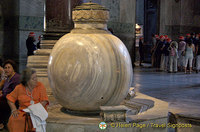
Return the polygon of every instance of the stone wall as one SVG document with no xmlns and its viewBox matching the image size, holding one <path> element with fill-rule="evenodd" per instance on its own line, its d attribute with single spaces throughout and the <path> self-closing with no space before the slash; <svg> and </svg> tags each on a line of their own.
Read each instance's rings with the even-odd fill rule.
<svg viewBox="0 0 200 132">
<path fill-rule="evenodd" d="M 35 32 L 36 36 L 36 44 L 38 41 L 38 36 L 42 34 L 43 29 L 44 17 L 44 4 L 45 0 L 33 0 L 29 1 L 25 0 L 20 0 L 19 3 L 19 42 L 18 40 L 19 48 L 19 60 L 20 64 L 19 67 L 19 71 L 21 71 L 26 67 L 27 59 L 26 38 L 27 39 L 29 32 Z"/>
<path fill-rule="evenodd" d="M 140 25 L 144 25 L 144 0 L 136 0 L 136 23 Z"/>
<path fill-rule="evenodd" d="M 114 34 L 122 40 L 126 46 L 131 56 L 133 63 L 134 61 L 135 39 L 135 20 L 136 4 L 136 0 L 102 0 L 101 3 L 103 5 L 109 9 L 110 11 L 110 19 L 108 23 L 108 28 L 112 28 L 114 32 Z"/>
<path fill-rule="evenodd" d="M 187 0 L 183 0 L 179 2 L 181 2 L 181 30 L 180 30 L 182 35 L 182 33 L 195 32 L 200 32 L 200 20 L 199 22 L 200 18 L 200 0 L 193 0 L 189 1 Z"/>
<path fill-rule="evenodd" d="M 21 72 L 24 67 L 25 69 L 27 59 L 26 40 L 28 35 L 31 31 L 35 32 L 36 36 L 36 40 L 41 33 L 42 33 L 43 29 L 44 4 L 44 0 L 33 0 L 29 1 L 25 0 L 1 0 L 0 3 L 0 57 L 1 55 L 4 59 L 11 59 L 15 60 L 18 65 L 19 66 L 17 71 Z"/>
<path fill-rule="evenodd" d="M 167 34 L 173 39 L 178 39 L 176 38 L 180 35 L 186 35 L 186 33 L 197 32 L 199 32 L 200 30 L 200 20 L 199 22 L 200 16 L 200 12 L 199 10 L 200 6 L 199 4 L 200 0 L 189 0 L 191 1 L 185 0 L 180 0 L 177 2 L 174 0 L 160 0 L 160 34 Z"/>
</svg>

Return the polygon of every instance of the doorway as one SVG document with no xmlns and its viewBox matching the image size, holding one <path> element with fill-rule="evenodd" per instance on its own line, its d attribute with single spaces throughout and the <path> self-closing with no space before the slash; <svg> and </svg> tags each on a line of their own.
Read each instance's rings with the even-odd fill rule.
<svg viewBox="0 0 200 132">
<path fill-rule="evenodd" d="M 137 44 L 139 42 L 139 38 L 142 37 L 144 38 L 144 41 L 145 43 L 143 47 L 144 58 L 144 62 L 147 63 L 151 63 L 151 57 L 152 39 L 152 34 L 159 34 L 159 10 L 160 0 L 137 0 L 136 13 L 136 24 L 139 25 L 142 31 L 138 34 L 136 33 L 136 51 L 138 48 L 139 44 Z M 136 61 L 139 60 L 140 56 L 139 57 L 139 52 L 136 52 Z"/>
<path fill-rule="evenodd" d="M 152 43 L 152 39 L 151 38 L 152 34 L 158 34 L 159 24 L 159 18 L 158 20 L 159 12 L 159 8 L 158 10 L 159 6 L 158 7 L 159 3 L 159 0 L 145 0 L 144 5 L 144 38 L 147 43 Z"/>
</svg>

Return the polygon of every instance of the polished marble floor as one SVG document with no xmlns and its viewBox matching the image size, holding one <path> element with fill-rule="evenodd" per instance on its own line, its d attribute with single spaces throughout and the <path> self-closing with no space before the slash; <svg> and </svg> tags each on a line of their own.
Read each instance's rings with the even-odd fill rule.
<svg viewBox="0 0 200 132">
<path fill-rule="evenodd" d="M 133 78 L 133 87 L 135 87 L 136 92 L 140 92 L 147 95 L 160 99 L 169 103 L 169 111 L 182 114 L 188 116 L 200 117 L 200 73 L 198 74 L 197 75 L 194 71 L 192 74 L 184 74 L 183 72 L 175 73 L 160 72 L 156 72 L 156 70 L 152 68 L 145 68 L 137 67 L 134 69 Z"/>
</svg>

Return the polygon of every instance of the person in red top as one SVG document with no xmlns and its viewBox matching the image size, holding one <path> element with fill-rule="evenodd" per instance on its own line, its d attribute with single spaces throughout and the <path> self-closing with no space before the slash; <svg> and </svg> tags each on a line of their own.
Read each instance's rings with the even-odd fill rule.
<svg viewBox="0 0 200 132">
<path fill-rule="evenodd" d="M 17 85 L 13 92 L 12 92 L 9 94 L 7 96 L 8 103 L 12 111 L 12 113 L 9 119 L 8 126 L 9 132 L 18 132 L 27 131 L 32 130 L 30 131 L 35 131 L 35 130 L 32 125 L 32 123 L 28 123 L 29 125 L 25 125 L 27 115 L 26 114 L 23 110 L 32 104 L 40 103 L 46 108 L 47 105 L 49 104 L 47 95 L 46 90 L 43 84 L 42 83 L 37 81 L 37 78 L 36 71 L 30 68 L 26 68 L 22 73 L 21 78 L 21 84 Z M 18 99 L 19 104 L 19 108 L 17 110 L 15 103 Z M 31 129 L 28 130 L 28 126 L 30 127 L 31 125 Z M 31 122 L 30 119 L 30 115 L 29 118 L 29 122 Z"/>
</svg>

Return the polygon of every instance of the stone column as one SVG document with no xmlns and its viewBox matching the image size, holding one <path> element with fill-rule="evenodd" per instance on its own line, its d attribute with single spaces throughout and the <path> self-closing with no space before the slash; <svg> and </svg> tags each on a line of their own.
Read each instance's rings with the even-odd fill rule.
<svg viewBox="0 0 200 132">
<path fill-rule="evenodd" d="M 76 6 L 81 4 L 82 2 L 82 0 L 58 0 L 48 1 L 46 0 L 45 7 L 45 15 L 44 32 L 45 32 L 43 36 L 43 40 L 57 40 L 62 36 L 67 33 L 69 33 L 72 28 L 73 28 L 72 13 L 72 9 Z"/>
<path fill-rule="evenodd" d="M 62 31 L 65 32 L 70 30 L 72 24 L 71 17 L 71 0 L 53 0 L 55 1 L 50 1 L 46 2 L 46 13 L 45 17 L 46 21 L 45 29 L 43 29 L 47 32 L 53 32 L 51 31 L 58 32 Z"/>
<path fill-rule="evenodd" d="M 41 42 L 41 48 L 36 51 L 35 50 L 35 55 L 31 56 L 28 57 L 27 66 L 30 67 L 35 68 L 37 72 L 38 80 L 42 82 L 45 86 L 47 90 L 49 97 L 53 97 L 51 89 L 49 84 L 47 70 L 47 66 L 49 58 L 49 56 L 54 45 L 60 37 L 61 37 L 65 34 L 69 33 L 69 31 L 73 28 L 72 17 L 72 10 L 75 6 L 80 5 L 82 1 L 80 0 L 58 0 L 48 1 L 46 0 L 45 7 L 45 14 L 44 31 Z"/>
</svg>

